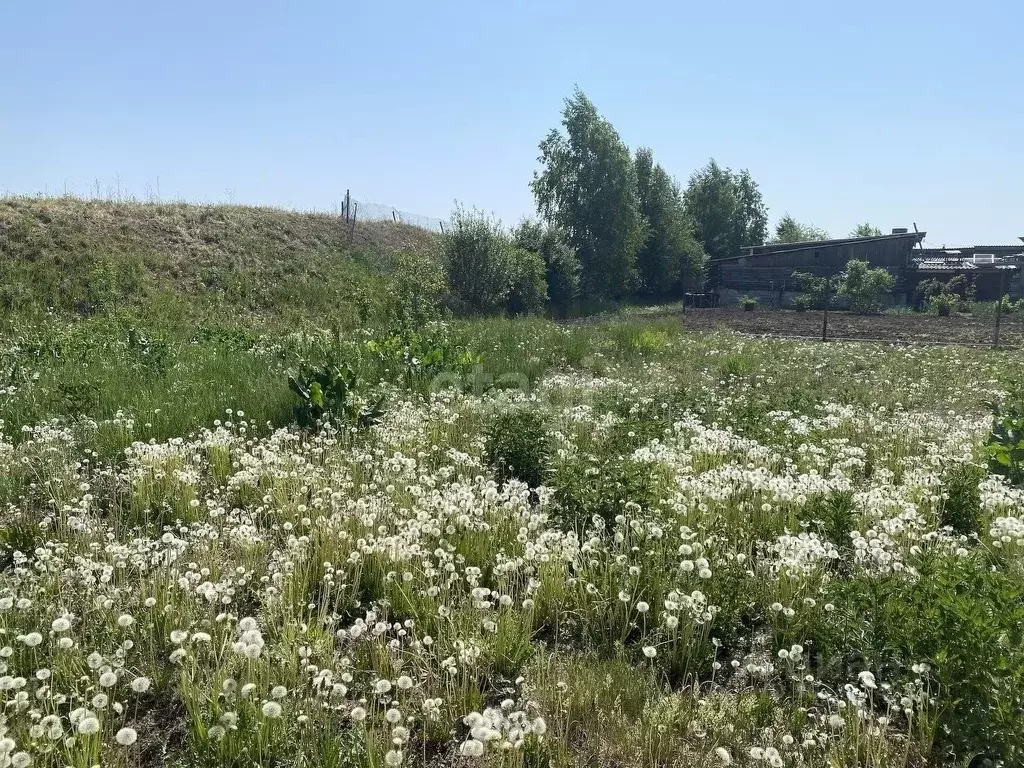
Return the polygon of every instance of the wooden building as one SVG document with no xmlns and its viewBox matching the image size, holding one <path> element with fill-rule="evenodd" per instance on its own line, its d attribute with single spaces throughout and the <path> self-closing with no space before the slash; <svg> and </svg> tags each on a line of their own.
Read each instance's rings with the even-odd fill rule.
<svg viewBox="0 0 1024 768">
<path fill-rule="evenodd" d="M 734 302 L 741 295 L 755 296 L 764 303 L 785 303 L 801 289 L 792 278 L 793 272 L 805 272 L 820 276 L 833 276 L 842 272 L 847 262 L 854 259 L 867 261 L 874 267 L 884 267 L 896 277 L 897 290 L 901 292 L 911 270 L 914 251 L 927 233 L 896 229 L 889 235 L 849 238 L 797 243 L 777 243 L 746 247 L 736 256 L 712 261 L 710 266 L 709 285 L 723 304 Z"/>
</svg>

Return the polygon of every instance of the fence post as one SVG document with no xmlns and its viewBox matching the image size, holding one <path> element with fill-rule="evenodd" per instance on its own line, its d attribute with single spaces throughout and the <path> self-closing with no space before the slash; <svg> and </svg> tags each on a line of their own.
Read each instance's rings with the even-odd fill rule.
<svg viewBox="0 0 1024 768">
<path fill-rule="evenodd" d="M 356 202 L 355 209 L 352 214 L 351 221 L 351 225 L 350 234 L 354 234 L 354 232 L 358 210 L 358 202 Z"/>
<path fill-rule="evenodd" d="M 827 341 L 828 311 L 831 299 L 831 277 L 825 277 L 825 296 L 823 316 L 822 335 L 822 342 Z"/>
<path fill-rule="evenodd" d="M 1004 276 L 1003 271 L 1000 271 L 999 282 L 999 289 L 996 309 L 994 335 L 994 347 L 998 349 L 1000 342 L 1000 336 L 1001 314 L 1004 285 Z"/>
</svg>

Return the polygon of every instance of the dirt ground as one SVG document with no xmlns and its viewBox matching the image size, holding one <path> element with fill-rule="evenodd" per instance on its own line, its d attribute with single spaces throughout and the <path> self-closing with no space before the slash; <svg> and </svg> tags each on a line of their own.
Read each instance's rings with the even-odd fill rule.
<svg viewBox="0 0 1024 768">
<path fill-rule="evenodd" d="M 840 312 L 830 312 L 828 318 L 828 337 L 836 339 L 857 339 L 912 343 L 949 343 L 979 345 L 993 344 L 994 317 L 955 316 L 943 317 L 919 314 L 857 315 Z M 711 331 L 720 328 L 754 335 L 821 338 L 823 314 L 819 311 L 801 312 L 763 308 L 750 311 L 729 307 L 712 309 L 689 309 L 680 318 L 687 329 Z M 1024 347 L 1024 317 L 1017 315 L 1004 315 L 1001 320 L 1000 346 Z"/>
</svg>

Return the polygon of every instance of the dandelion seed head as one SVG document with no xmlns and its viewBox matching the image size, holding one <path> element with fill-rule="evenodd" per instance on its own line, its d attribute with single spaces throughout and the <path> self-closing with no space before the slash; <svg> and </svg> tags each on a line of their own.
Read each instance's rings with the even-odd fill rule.
<svg viewBox="0 0 1024 768">
<path fill-rule="evenodd" d="M 115 739 L 118 744 L 126 747 L 135 744 L 138 738 L 136 730 L 130 727 L 123 727 L 115 734 Z"/>
</svg>

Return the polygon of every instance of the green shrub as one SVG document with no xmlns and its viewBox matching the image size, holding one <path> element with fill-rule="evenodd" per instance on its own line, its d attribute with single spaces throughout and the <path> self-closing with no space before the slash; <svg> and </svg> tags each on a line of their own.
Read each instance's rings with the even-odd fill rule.
<svg viewBox="0 0 1024 768">
<path fill-rule="evenodd" d="M 542 313 L 547 302 L 547 292 L 545 264 L 539 255 L 521 248 L 512 248 L 509 253 L 508 260 L 509 286 L 506 301 L 506 312 L 512 316 Z"/>
<path fill-rule="evenodd" d="M 746 311 L 753 311 L 758 305 L 758 301 L 756 297 L 748 296 L 744 296 L 739 299 L 740 306 Z"/>
<path fill-rule="evenodd" d="M 633 503 L 645 508 L 653 506 L 658 501 L 658 481 L 650 465 L 637 461 L 613 451 L 602 451 L 600 456 L 583 457 L 566 462 L 557 468 L 555 478 L 557 510 L 556 516 L 562 527 L 568 530 L 583 530 L 590 526 L 594 517 L 601 518 L 607 531 L 614 526 L 615 518 L 626 511 L 626 504 Z"/>
<path fill-rule="evenodd" d="M 295 409 L 295 418 L 300 427 L 307 429 L 318 429 L 327 419 L 331 418 L 358 429 L 365 429 L 380 421 L 383 414 L 382 406 L 383 396 L 371 404 L 361 404 L 355 396 L 358 379 L 347 365 L 340 368 L 328 365 L 318 370 L 304 369 L 298 374 L 289 376 L 289 386 L 300 400 Z"/>
<path fill-rule="evenodd" d="M 794 307 L 797 312 L 805 312 L 813 306 L 813 300 L 808 294 L 801 294 L 794 298 Z"/>
<path fill-rule="evenodd" d="M 876 313 L 882 310 L 884 297 L 892 292 L 895 282 L 894 276 L 883 268 L 871 268 L 867 261 L 853 259 L 848 262 L 840 278 L 838 294 L 847 300 L 851 311 L 863 314 Z"/>
<path fill-rule="evenodd" d="M 956 534 L 969 535 L 980 533 L 981 525 L 981 505 L 979 485 L 986 475 L 984 469 L 972 464 L 957 464 L 947 470 L 943 478 L 942 486 L 943 500 L 940 511 L 940 525 L 950 527 Z"/>
<path fill-rule="evenodd" d="M 833 543 L 844 555 L 849 553 L 852 545 L 851 534 L 855 526 L 856 511 L 853 491 L 838 491 L 821 498 L 815 499 L 807 504 L 801 515 L 820 535 Z"/>
<path fill-rule="evenodd" d="M 974 757 L 987 758 L 992 764 L 1021 765 L 1024 758 L 1024 663 L 1024 588 L 1017 575 L 990 568 L 981 551 L 971 556 L 924 556 L 917 565 L 918 575 L 911 581 L 899 573 L 833 581 L 829 598 L 836 609 L 818 629 L 818 644 L 825 666 L 818 674 L 823 681 L 841 685 L 863 668 L 874 670 L 894 688 L 921 675 L 913 667 L 923 662 L 931 666 L 932 691 L 938 698 L 939 726 L 935 735 L 935 764 L 968 764 Z"/>
<path fill-rule="evenodd" d="M 989 458 L 989 469 L 992 473 L 1003 475 L 1011 484 L 1024 485 L 1024 394 L 1018 389 L 1001 403 L 992 402 L 988 404 L 993 416 L 991 431 L 985 447 Z"/>
<path fill-rule="evenodd" d="M 797 299 L 803 298 L 809 308 L 830 308 L 837 290 L 838 276 L 819 276 L 805 272 L 794 272 L 791 277 L 800 287 L 804 294 Z"/>
<path fill-rule="evenodd" d="M 442 261 L 446 277 L 456 297 L 469 312 L 480 314 L 494 313 L 504 309 L 509 293 L 509 263 L 512 244 L 499 223 L 479 211 L 457 208 L 442 243 Z"/>
<path fill-rule="evenodd" d="M 539 255 L 544 263 L 547 298 L 552 309 L 559 315 L 564 316 L 572 308 L 579 294 L 580 282 L 580 262 L 575 252 L 565 242 L 554 227 L 545 227 L 538 222 L 525 220 L 513 231 L 513 242 L 519 248 Z"/>
<path fill-rule="evenodd" d="M 490 425 L 486 436 L 485 460 L 492 467 L 499 482 L 504 483 L 515 478 L 534 488 L 544 484 L 549 474 L 549 443 L 544 419 L 536 412 L 523 409 L 516 409 L 497 416 Z"/>
<path fill-rule="evenodd" d="M 387 325 L 397 330 L 417 329 L 440 316 L 440 298 L 448 288 L 443 270 L 433 257 L 416 253 L 400 253 L 395 256 L 395 272 L 390 276 L 384 298 L 384 318 Z"/>
<path fill-rule="evenodd" d="M 549 301 L 553 309 L 559 314 L 563 316 L 569 312 L 579 295 L 581 266 L 577 254 L 553 233 L 543 241 L 541 255 L 544 260 Z"/>
<path fill-rule="evenodd" d="M 945 293 L 941 293 L 932 295 L 929 300 L 929 308 L 935 312 L 938 316 L 949 316 L 954 308 L 959 305 L 959 300 L 951 294 Z"/>
</svg>

